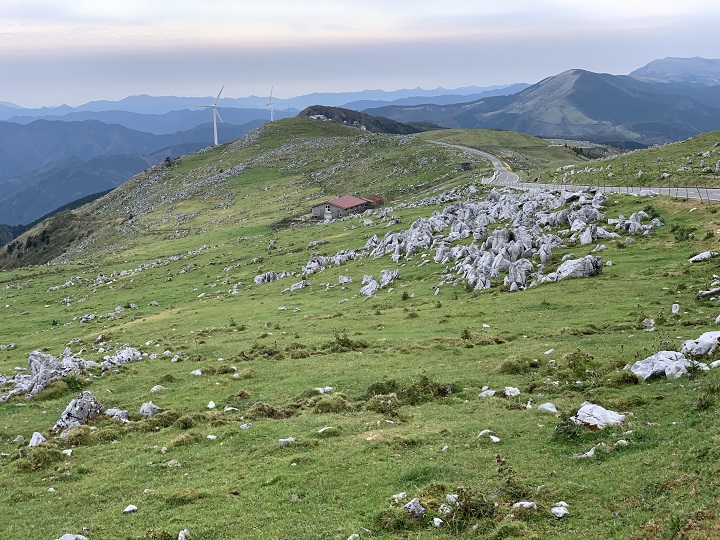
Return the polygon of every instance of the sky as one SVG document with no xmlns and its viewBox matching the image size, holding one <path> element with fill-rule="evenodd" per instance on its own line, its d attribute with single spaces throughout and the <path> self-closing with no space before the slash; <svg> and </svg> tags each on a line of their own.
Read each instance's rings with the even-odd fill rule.
<svg viewBox="0 0 720 540">
<path fill-rule="evenodd" d="M 0 0 L 0 100 L 26 107 L 76 105 L 98 99 L 117 100 L 130 95 L 214 96 L 223 84 L 226 97 L 265 96 L 273 86 L 275 97 L 286 98 L 314 92 L 346 92 L 366 89 L 451 88 L 535 82 L 572 68 L 623 75 L 653 60 L 670 56 L 720 58 L 720 11 L 715 0 L 449 0 L 113 0 Z"/>
</svg>

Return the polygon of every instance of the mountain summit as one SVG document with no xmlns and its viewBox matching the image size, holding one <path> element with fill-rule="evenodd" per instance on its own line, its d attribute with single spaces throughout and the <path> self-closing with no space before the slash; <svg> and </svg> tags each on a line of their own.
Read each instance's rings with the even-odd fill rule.
<svg viewBox="0 0 720 540">
<path fill-rule="evenodd" d="M 700 57 L 684 58 L 667 57 L 667 58 L 655 60 L 640 68 L 630 73 L 631 77 L 646 81 L 663 82 L 674 82 L 691 83 L 711 86 L 720 84 L 720 59 L 708 59 Z"/>
</svg>

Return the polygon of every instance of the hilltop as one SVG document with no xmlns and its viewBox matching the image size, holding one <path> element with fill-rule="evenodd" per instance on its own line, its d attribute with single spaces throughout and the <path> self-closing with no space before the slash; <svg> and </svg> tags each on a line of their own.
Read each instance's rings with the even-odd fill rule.
<svg viewBox="0 0 720 540">
<path fill-rule="evenodd" d="M 717 353 L 694 349 L 693 340 L 717 327 L 716 257 L 720 224 L 715 203 L 546 189 L 519 192 L 489 184 L 493 167 L 479 156 L 431 140 L 492 150 L 516 170 L 593 164 L 570 148 L 521 134 L 498 131 L 443 130 L 412 135 L 375 134 L 321 120 L 294 118 L 267 124 L 236 141 L 153 166 L 102 197 L 39 223 L 1 251 L 0 294 L 0 475 L 3 485 L 0 526 L 3 537 L 59 538 L 66 533 L 101 538 L 175 538 L 186 528 L 190 539 L 252 538 L 478 538 L 568 539 L 712 537 L 718 534 L 715 426 L 720 384 Z M 311 207 L 339 194 L 383 194 L 385 206 L 333 222 L 306 221 Z M 680 350 L 709 369 L 687 360 L 660 366 L 648 380 L 624 368 L 663 350 L 676 359 Z M 605 408 L 614 424 L 593 431 L 578 417 L 585 402 Z M 77 397 L 95 417 L 75 428 L 65 409 Z M 17 268 L 28 261 L 50 263 Z"/>
</svg>

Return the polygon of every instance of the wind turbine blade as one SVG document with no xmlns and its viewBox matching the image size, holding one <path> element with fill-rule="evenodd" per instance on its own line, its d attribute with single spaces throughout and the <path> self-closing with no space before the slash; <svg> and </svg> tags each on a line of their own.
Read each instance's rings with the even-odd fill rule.
<svg viewBox="0 0 720 540">
<path fill-rule="evenodd" d="M 211 108 L 215 106 L 211 105 L 197 105 L 194 107 L 205 108 Z"/>
<path fill-rule="evenodd" d="M 217 103 L 224 88 L 224 84 L 221 88 L 221 89 L 218 94 L 214 103 L 214 105 L 217 105 Z"/>
<path fill-rule="evenodd" d="M 220 119 L 221 123 L 224 123 L 216 107 L 214 107 L 214 112 L 216 116 Z"/>
</svg>

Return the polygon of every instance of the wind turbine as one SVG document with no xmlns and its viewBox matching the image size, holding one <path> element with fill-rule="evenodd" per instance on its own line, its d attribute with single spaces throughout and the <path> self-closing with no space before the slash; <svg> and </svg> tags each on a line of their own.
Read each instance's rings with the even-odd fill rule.
<svg viewBox="0 0 720 540">
<path fill-rule="evenodd" d="M 273 122 L 274 120 L 274 112 L 272 95 L 273 91 L 273 87 L 271 85 L 271 89 L 270 96 L 268 104 L 266 104 L 266 107 L 270 107 L 270 121 Z"/>
<path fill-rule="evenodd" d="M 218 145 L 217 124 L 217 119 L 224 123 L 218 112 L 217 108 L 217 104 L 221 93 L 225 86 L 223 85 L 214 102 L 212 105 L 198 105 L 195 107 L 208 108 L 212 108 L 213 112 L 214 137 L 214 145 L 216 146 Z"/>
</svg>

